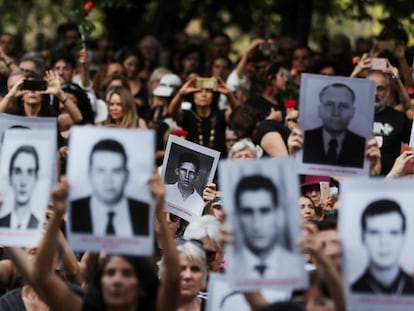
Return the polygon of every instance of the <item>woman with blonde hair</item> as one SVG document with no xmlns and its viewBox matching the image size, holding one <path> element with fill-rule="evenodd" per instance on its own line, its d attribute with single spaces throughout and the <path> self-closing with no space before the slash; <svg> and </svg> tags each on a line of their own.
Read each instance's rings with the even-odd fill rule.
<svg viewBox="0 0 414 311">
<path fill-rule="evenodd" d="M 179 307 L 175 310 L 180 311 L 197 311 L 204 310 L 205 299 L 200 295 L 200 291 L 206 286 L 208 273 L 206 261 L 206 257 L 202 241 L 193 239 L 188 240 L 181 238 L 177 238 L 176 240 L 180 269 L 180 284 Z M 167 266 L 164 256 L 159 263 L 159 275 L 162 283 L 168 266 Z"/>
<path fill-rule="evenodd" d="M 104 125 L 111 127 L 134 128 L 146 128 L 145 121 L 137 116 L 137 112 L 135 102 L 133 97 L 129 89 L 122 87 L 114 87 L 109 90 L 107 94 L 108 117 Z"/>
</svg>

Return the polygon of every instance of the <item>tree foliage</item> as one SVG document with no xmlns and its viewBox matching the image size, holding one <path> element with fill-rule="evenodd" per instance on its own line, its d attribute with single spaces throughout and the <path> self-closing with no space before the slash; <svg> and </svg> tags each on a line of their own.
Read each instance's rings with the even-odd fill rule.
<svg viewBox="0 0 414 311">
<path fill-rule="evenodd" d="M 110 39 L 119 45 L 138 41 L 144 34 L 152 34 L 159 38 L 165 46 L 169 46 L 173 41 L 174 34 L 183 30 L 190 20 L 197 18 L 201 20 L 205 29 L 210 33 L 218 32 L 229 26 L 235 26 L 245 33 L 255 31 L 260 34 L 267 33 L 278 30 L 295 38 L 304 44 L 308 40 L 313 14 L 317 13 L 319 17 L 334 16 L 356 19 L 370 19 L 369 8 L 375 5 L 382 6 L 384 13 L 383 23 L 389 22 L 391 18 L 394 23 L 400 23 L 402 19 L 409 21 L 414 21 L 414 0 L 260 0 L 256 1 L 246 0 L 206 0 L 202 1 L 194 0 L 95 0 L 95 7 L 101 10 L 104 14 L 104 26 Z M 1 17 L 0 28 L 4 29 L 8 25 L 14 25 L 17 33 L 21 34 L 30 31 L 36 25 L 53 28 L 68 18 L 70 11 L 83 5 L 85 1 L 81 0 L 0 0 L 0 7 Z"/>
</svg>

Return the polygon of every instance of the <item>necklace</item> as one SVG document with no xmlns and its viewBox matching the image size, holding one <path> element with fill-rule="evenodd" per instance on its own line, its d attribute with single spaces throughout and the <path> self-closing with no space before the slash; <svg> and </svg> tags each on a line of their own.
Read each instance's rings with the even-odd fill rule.
<svg viewBox="0 0 414 311">
<path fill-rule="evenodd" d="M 210 122 L 210 127 L 208 141 L 206 144 L 206 140 L 203 134 L 203 121 L 207 119 L 207 118 L 204 119 L 198 117 L 197 120 L 198 140 L 199 144 L 203 146 L 208 146 L 206 147 L 213 148 L 214 146 L 215 126 L 215 116 L 213 116 L 208 118 L 208 119 Z"/>
</svg>

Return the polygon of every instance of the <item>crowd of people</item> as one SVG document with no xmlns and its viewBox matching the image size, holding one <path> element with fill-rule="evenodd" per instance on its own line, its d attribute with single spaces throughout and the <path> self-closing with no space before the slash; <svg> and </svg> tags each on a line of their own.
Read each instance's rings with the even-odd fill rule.
<svg viewBox="0 0 414 311">
<path fill-rule="evenodd" d="M 158 167 L 162 164 L 169 134 L 176 134 L 192 142 L 220 151 L 222 159 L 251 160 L 266 157 L 294 157 L 306 145 L 318 144 L 310 135 L 300 130 L 299 95 L 302 74 L 307 73 L 368 79 L 375 82 L 375 100 L 367 104 L 374 105 L 373 135 L 361 152 L 369 161 L 371 178 L 395 178 L 413 174 L 414 152 L 408 148 L 414 111 L 414 93 L 413 48 L 408 47 L 408 34 L 402 29 L 385 29 L 374 39 L 359 38 L 353 50 L 349 39 L 343 35 L 337 35 L 324 42 L 324 49 L 315 51 L 286 36 L 272 34 L 264 38 L 252 36 L 248 46 L 234 64 L 231 59 L 232 39 L 223 32 L 206 37 L 179 35 L 175 47 L 164 49 L 156 38 L 150 36 L 124 47 L 115 47 L 103 38 L 89 41 L 86 49 L 77 50 L 76 42 L 81 38 L 76 26 L 69 23 L 59 27 L 60 35 L 54 44 L 39 44 L 34 51 L 17 51 L 13 34 L 0 33 L 0 112 L 27 117 L 55 117 L 58 125 L 58 161 L 60 181 L 51 192 L 51 209 L 45 217 L 46 230 L 38 247 L 24 249 L 9 247 L 3 249 L 0 264 L 0 281 L 1 285 L 0 310 L 204 310 L 208 296 L 207 287 L 210 272 L 222 272 L 226 270 L 225 244 L 234 240 L 232 229 L 225 225 L 226 209 L 221 200 L 223 195 L 216 179 L 199 194 L 205 204 L 202 217 L 189 223 L 177 216 L 163 210 L 166 188 L 156 172 L 149 182 L 155 208 L 155 235 L 156 253 L 150 258 L 110 254 L 72 251 L 64 239 L 65 208 L 69 186 L 65 176 L 71 127 L 75 125 L 122 128 L 153 129 L 156 134 L 156 150 L 153 161 Z M 244 297 L 253 310 L 347 310 L 340 271 L 342 254 L 337 227 L 340 200 L 341 176 L 298 175 L 301 197 L 288 208 L 300 210 L 303 234 L 299 246 L 310 266 L 310 284 L 301 295 L 301 301 L 278 302 L 272 305 L 259 293 L 247 292 Z M 380 70 L 372 67 L 375 58 L 387 59 L 385 67 Z M 45 81 L 43 88 L 27 87 L 26 80 Z M 321 181 L 330 185 L 328 196 L 321 188 Z M 348 96 L 352 97 L 352 91 L 346 90 Z M 345 164 L 351 156 L 344 156 Z"/>
</svg>

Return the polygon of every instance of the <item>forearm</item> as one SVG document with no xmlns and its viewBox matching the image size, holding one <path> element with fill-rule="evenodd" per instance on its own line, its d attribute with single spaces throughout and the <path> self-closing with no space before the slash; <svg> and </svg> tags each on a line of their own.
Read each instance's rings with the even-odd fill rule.
<svg viewBox="0 0 414 311">
<path fill-rule="evenodd" d="M 89 65 L 86 63 L 84 63 L 79 66 L 79 73 L 81 82 L 81 86 L 83 89 L 88 88 L 91 86 L 91 83 L 89 71 Z"/>
<path fill-rule="evenodd" d="M 5 112 L 7 109 L 9 105 L 14 99 L 14 97 L 8 93 L 6 96 L 1 99 L 0 104 L 0 112 Z"/>
<path fill-rule="evenodd" d="M 38 253 L 36 257 L 34 268 L 34 277 L 37 282 L 42 282 L 49 276 L 55 273 L 54 264 L 53 264 L 55 253 L 56 255 L 57 240 L 56 238 L 59 232 L 62 219 L 62 217 L 56 213 L 54 213 L 48 223 L 46 231 L 41 241 L 38 249 Z"/>
<path fill-rule="evenodd" d="M 181 108 L 182 99 L 182 95 L 179 91 L 174 97 L 170 103 L 168 107 L 168 113 L 176 122 L 180 124 L 182 121 L 183 116 L 183 112 Z"/>
<path fill-rule="evenodd" d="M 77 106 L 67 95 L 62 92 L 57 95 L 57 96 L 60 102 L 61 101 L 63 103 L 66 109 L 66 110 L 73 121 L 74 123 L 78 123 L 82 121 L 83 119 L 83 117 L 80 111 Z"/>
<path fill-rule="evenodd" d="M 340 274 L 329 258 L 320 251 L 315 254 L 315 258 L 320 265 L 324 269 L 329 290 L 335 303 L 336 311 L 346 311 L 346 304 L 344 294 L 343 282 Z"/>
<path fill-rule="evenodd" d="M 20 274 L 28 283 L 32 284 L 33 282 L 33 262 L 29 260 L 28 256 L 27 255 L 24 250 L 20 248 L 10 247 L 6 247 L 5 250 L 7 255 L 10 259 Z"/>
<path fill-rule="evenodd" d="M 407 61 L 405 57 L 399 59 L 399 71 L 405 83 L 405 86 L 414 86 L 414 84 L 412 76 L 411 68 Z"/>
<path fill-rule="evenodd" d="M 229 91 L 230 92 L 224 95 L 227 97 L 227 98 L 229 102 L 230 106 L 231 110 L 232 109 L 236 108 L 239 104 L 239 102 L 234 95 L 233 92 Z"/>
<path fill-rule="evenodd" d="M 239 62 L 236 67 L 236 73 L 238 78 L 241 79 L 244 73 L 246 67 L 248 56 L 247 58 L 247 53 L 244 53 L 241 58 Z"/>
<path fill-rule="evenodd" d="M 60 231 L 59 230 L 58 239 L 64 250 L 63 259 L 63 269 L 66 276 L 71 280 L 78 284 L 82 283 L 81 282 L 79 264 L 77 259 L 75 255 L 71 249 L 70 249 L 64 236 L 62 232 Z"/>
<path fill-rule="evenodd" d="M 404 109 L 404 111 L 406 111 L 411 108 L 410 106 L 411 104 L 409 95 L 404 85 L 400 79 L 396 77 L 394 80 L 397 84 L 397 88 L 399 100 Z"/>
<path fill-rule="evenodd" d="M 158 311 L 174 310 L 178 307 L 179 301 L 180 273 L 178 254 L 176 249 L 176 245 L 165 218 L 163 211 L 163 201 L 154 204 L 161 204 L 161 206 L 156 207 L 156 216 L 160 226 L 160 241 L 163 247 L 165 272 L 162 278 L 162 282 L 159 291 L 157 307 Z"/>
</svg>

